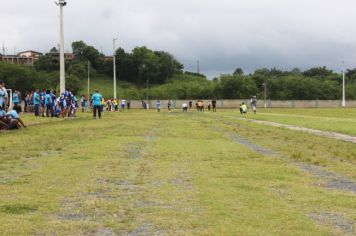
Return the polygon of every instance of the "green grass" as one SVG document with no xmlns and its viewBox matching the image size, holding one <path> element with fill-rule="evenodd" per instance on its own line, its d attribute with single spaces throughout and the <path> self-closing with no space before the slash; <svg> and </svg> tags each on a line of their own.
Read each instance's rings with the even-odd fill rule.
<svg viewBox="0 0 356 236">
<path fill-rule="evenodd" d="M 274 128 L 235 119 L 236 111 L 200 114 L 195 112 L 186 114 L 179 112 L 169 113 L 164 110 L 160 113 L 153 111 L 132 110 L 113 114 L 104 114 L 103 120 L 93 120 L 89 113 L 79 114 L 79 118 L 66 120 L 35 118 L 27 114 L 23 117 L 26 123 L 37 124 L 22 130 L 0 134 L 0 228 L 3 235 L 93 235 L 97 234 L 174 235 L 318 235 L 353 234 L 339 228 L 332 223 L 315 221 L 309 215 L 326 212 L 341 215 L 347 222 L 355 222 L 356 201 L 353 193 L 329 189 L 317 185 L 320 180 L 300 170 L 294 165 L 295 161 L 317 165 L 326 170 L 355 179 L 356 146 L 352 144 L 283 129 Z M 273 157 L 253 151 L 229 138 L 229 134 L 235 134 L 245 138 L 256 144 L 279 153 Z"/>
<path fill-rule="evenodd" d="M 269 109 L 265 110 L 261 109 L 258 111 L 257 116 L 251 113 L 247 114 L 247 118 L 269 121 L 285 124 L 295 125 L 310 128 L 343 133 L 351 135 L 356 135 L 356 108 L 348 108 L 342 109 L 336 108 L 332 109 L 326 108 L 321 108 L 317 109 L 311 108 L 309 109 Z"/>
</svg>

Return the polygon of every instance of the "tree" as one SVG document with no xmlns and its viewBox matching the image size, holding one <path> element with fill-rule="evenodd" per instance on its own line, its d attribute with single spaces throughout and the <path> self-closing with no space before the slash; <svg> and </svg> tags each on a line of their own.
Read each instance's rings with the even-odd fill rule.
<svg viewBox="0 0 356 236">
<path fill-rule="evenodd" d="M 244 75 L 244 71 L 240 68 L 236 68 L 233 74 L 234 76 L 243 75 Z"/>
<path fill-rule="evenodd" d="M 303 75 L 309 77 L 314 77 L 325 78 L 325 77 L 333 74 L 333 72 L 332 70 L 328 70 L 325 66 L 321 67 L 315 67 L 310 69 L 303 72 Z"/>
<path fill-rule="evenodd" d="M 36 61 L 35 60 L 34 66 L 37 71 L 45 71 L 49 72 L 51 71 L 58 70 L 59 69 L 59 65 L 58 61 L 54 60 L 53 59 L 52 55 L 49 53 L 46 54 L 42 56 Z"/>
</svg>

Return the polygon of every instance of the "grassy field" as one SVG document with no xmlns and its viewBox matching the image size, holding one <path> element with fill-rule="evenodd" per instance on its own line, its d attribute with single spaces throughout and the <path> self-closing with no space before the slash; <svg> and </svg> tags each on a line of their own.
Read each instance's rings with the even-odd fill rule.
<svg viewBox="0 0 356 236">
<path fill-rule="evenodd" d="M 356 235 L 356 202 L 354 185 L 356 181 L 356 145 L 300 132 L 266 126 L 237 119 L 240 115 L 235 111 L 225 111 L 216 113 L 178 112 L 169 113 L 164 110 L 160 113 L 153 111 L 132 110 L 113 114 L 105 113 L 102 120 L 93 120 L 88 113 L 80 114 L 79 119 L 51 120 L 25 115 L 24 120 L 31 125 L 27 129 L 0 134 L 0 227 L 2 235 Z M 311 128 L 328 128 L 326 124 L 333 126 L 335 119 L 351 120 L 339 131 L 353 129 L 353 110 L 348 110 L 349 114 L 323 110 L 274 110 L 246 117 L 282 122 L 283 116 L 287 123 L 301 125 L 310 123 L 293 123 L 305 119 L 322 120 L 324 126 L 318 126 L 318 122 L 310 124 Z M 327 114 L 329 119 L 323 119 Z"/>
<path fill-rule="evenodd" d="M 247 114 L 247 118 L 269 121 L 278 122 L 278 123 L 294 125 L 310 128 L 322 130 L 338 132 L 356 136 L 356 108 L 350 108 L 341 109 L 333 108 L 335 109 L 323 108 L 315 109 L 309 108 L 311 109 L 268 109 L 266 110 L 260 109 L 257 116 L 251 113 Z"/>
</svg>

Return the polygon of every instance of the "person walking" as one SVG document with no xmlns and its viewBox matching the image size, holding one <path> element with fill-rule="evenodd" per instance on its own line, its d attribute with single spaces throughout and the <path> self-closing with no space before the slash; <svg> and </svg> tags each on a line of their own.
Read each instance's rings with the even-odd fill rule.
<svg viewBox="0 0 356 236">
<path fill-rule="evenodd" d="M 257 104 L 256 96 L 253 96 L 251 99 L 251 106 L 254 113 L 255 114 L 256 114 L 256 110 Z"/>
<path fill-rule="evenodd" d="M 85 95 L 82 95 L 80 99 L 82 111 L 83 113 L 86 106 L 86 102 L 87 103 Z"/>
<path fill-rule="evenodd" d="M 92 98 L 93 108 L 93 117 L 95 120 L 97 112 L 98 110 L 98 115 L 100 120 L 101 118 L 101 107 L 102 103 L 101 102 L 103 98 L 101 94 L 100 95 L 99 90 L 96 90 L 94 94 L 93 93 L 91 100 Z"/>
<path fill-rule="evenodd" d="M 126 100 L 124 99 L 122 99 L 121 102 L 121 106 L 122 112 L 125 108 Z"/>
<path fill-rule="evenodd" d="M 168 102 L 168 111 L 171 112 L 171 108 L 172 104 L 170 99 Z"/>
<path fill-rule="evenodd" d="M 158 101 L 156 103 L 157 110 L 159 113 L 161 108 L 161 104 L 160 100 L 156 100 Z"/>
<path fill-rule="evenodd" d="M 214 98 L 211 103 L 212 103 L 212 106 L 213 112 L 216 112 L 216 101 Z"/>
</svg>

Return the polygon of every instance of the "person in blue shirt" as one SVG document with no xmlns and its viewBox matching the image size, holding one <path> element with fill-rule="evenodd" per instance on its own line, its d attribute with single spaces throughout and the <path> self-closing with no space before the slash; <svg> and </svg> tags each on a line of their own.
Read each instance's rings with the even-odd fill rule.
<svg viewBox="0 0 356 236">
<path fill-rule="evenodd" d="M 35 112 L 35 116 L 39 116 L 39 107 L 41 103 L 40 94 L 39 96 L 39 91 L 37 88 L 33 95 L 33 103 Z"/>
<path fill-rule="evenodd" d="M 3 130 L 7 130 L 8 128 L 7 121 L 5 116 L 6 114 L 4 110 L 3 111 L 1 105 L 0 108 L 0 131 Z"/>
<path fill-rule="evenodd" d="M 67 101 L 64 95 L 64 93 L 62 93 L 59 99 L 59 104 L 61 111 L 61 115 L 63 119 L 66 115 L 67 109 Z"/>
<path fill-rule="evenodd" d="M 93 118 L 96 118 L 96 111 L 98 111 L 99 120 L 101 117 L 101 101 L 103 97 L 102 96 L 99 92 L 99 90 L 96 90 L 94 94 L 93 93 L 91 100 L 92 98 L 93 108 Z"/>
<path fill-rule="evenodd" d="M 52 90 L 50 94 L 51 98 L 52 113 L 51 116 L 53 117 L 55 112 L 54 112 L 55 110 L 57 97 L 56 96 L 56 91 L 54 91 Z"/>
<path fill-rule="evenodd" d="M 46 117 L 50 117 L 49 116 L 50 113 L 52 118 L 53 116 L 53 111 L 52 102 L 52 98 L 49 90 L 47 90 L 45 95 L 44 97 L 44 101 L 46 112 Z"/>
<path fill-rule="evenodd" d="M 45 117 L 45 114 L 44 116 L 46 108 L 45 99 L 46 91 L 41 91 L 43 92 L 40 92 L 41 108 L 42 117 Z"/>
<path fill-rule="evenodd" d="M 14 106 L 18 106 L 18 105 L 20 101 L 19 96 L 19 92 L 16 90 L 15 90 L 12 97 L 12 101 Z"/>
<path fill-rule="evenodd" d="M 16 110 L 14 109 L 8 112 L 5 116 L 8 122 L 8 125 L 9 129 L 17 129 L 21 128 L 21 124 L 25 129 L 26 127 L 26 125 L 24 123 L 21 119 L 18 113 L 22 112 L 20 111 L 22 110 L 18 108 L 20 107 L 15 107 L 18 109 Z"/>
<path fill-rule="evenodd" d="M 158 101 L 156 103 L 157 110 L 159 113 L 161 108 L 161 104 L 160 100 L 156 100 Z"/>
</svg>

